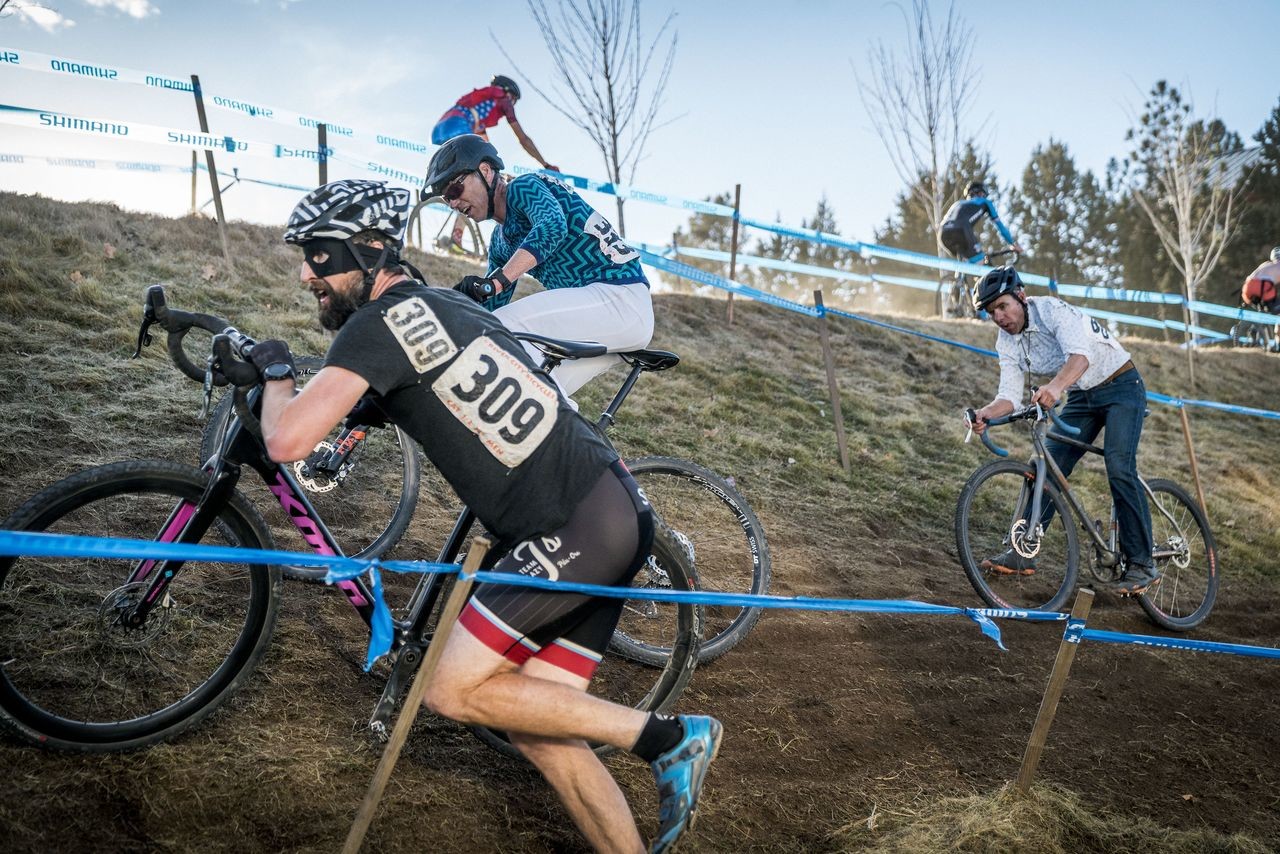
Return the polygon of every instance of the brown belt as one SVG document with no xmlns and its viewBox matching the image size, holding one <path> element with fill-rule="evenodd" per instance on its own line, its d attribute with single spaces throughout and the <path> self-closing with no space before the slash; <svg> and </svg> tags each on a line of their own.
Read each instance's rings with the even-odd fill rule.
<svg viewBox="0 0 1280 854">
<path fill-rule="evenodd" d="M 1100 387 L 1109 384 L 1126 371 L 1133 369 L 1136 367 L 1131 359 L 1125 362 L 1125 363 L 1106 379 L 1095 387 Z"/>
</svg>

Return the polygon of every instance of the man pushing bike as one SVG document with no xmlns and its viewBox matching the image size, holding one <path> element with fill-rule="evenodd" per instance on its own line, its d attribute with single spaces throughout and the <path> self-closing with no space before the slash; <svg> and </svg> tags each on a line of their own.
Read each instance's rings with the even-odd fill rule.
<svg viewBox="0 0 1280 854">
<path fill-rule="evenodd" d="M 302 459 L 363 398 L 416 440 L 452 487 L 498 541 L 496 571 L 604 585 L 626 585 L 648 555 L 653 523 L 650 507 L 614 452 L 568 404 L 502 323 L 460 294 L 411 279 L 399 259 L 410 193 L 370 181 L 336 181 L 310 192 L 292 212 L 284 240 L 303 249 L 301 280 L 317 300 L 321 326 L 336 331 L 322 370 L 299 392 L 295 387 L 293 359 L 284 341 L 261 341 L 249 354 L 265 383 L 260 424 L 268 453 L 276 462 Z M 638 851 L 644 848 L 623 793 L 587 742 L 614 745 L 651 763 L 660 791 L 660 830 L 651 850 L 667 851 L 690 826 L 708 766 L 718 747 L 722 726 L 711 717 L 655 715 L 606 701 L 585 693 L 618 621 L 623 600 L 484 584 L 463 611 L 435 672 L 424 703 L 435 712 L 461 722 L 506 731 L 514 745 L 542 772 L 589 843 L 599 850 Z"/>
<path fill-rule="evenodd" d="M 552 375 L 567 396 L 621 360 L 613 354 L 647 347 L 655 325 L 649 285 L 639 262 L 639 253 L 625 244 L 609 222 L 564 183 L 544 174 L 527 174 L 508 180 L 496 148 L 476 135 L 464 135 L 449 140 L 432 157 L 424 183 L 452 208 L 478 221 L 494 218 L 498 224 L 490 237 L 488 273 L 483 277 L 467 276 L 454 287 L 491 310 L 508 329 L 556 338 L 600 342 L 611 354 L 562 364 Z M 545 290 L 511 302 L 519 277 L 528 273 L 539 280 Z"/>
<path fill-rule="evenodd" d="M 997 342 L 1000 370 L 999 388 L 994 400 L 976 411 L 972 428 L 981 435 L 990 419 L 1009 414 L 1020 405 L 1029 373 L 1053 375 L 1051 380 L 1033 391 L 1031 402 L 1052 409 L 1068 389 L 1072 391 L 1058 419 L 1080 430 L 1079 441 L 1089 443 L 1105 428 L 1104 455 L 1109 484 L 1116 508 L 1121 551 L 1125 560 L 1125 572 L 1110 588 L 1119 595 L 1140 595 L 1160 580 L 1152 556 L 1152 526 L 1149 506 L 1135 467 L 1146 407 L 1146 388 L 1126 349 L 1095 320 L 1056 297 L 1026 297 L 1018 273 L 1011 267 L 999 267 L 987 273 L 974 292 L 974 308 L 987 311 L 999 329 Z M 1034 574 L 1036 561 L 1011 549 L 982 561 L 981 568 L 1009 574 Z M 1066 476 L 1085 452 L 1080 448 L 1050 439 L 1045 447 Z M 1040 524 L 1046 528 L 1054 510 L 1050 502 Z"/>
</svg>

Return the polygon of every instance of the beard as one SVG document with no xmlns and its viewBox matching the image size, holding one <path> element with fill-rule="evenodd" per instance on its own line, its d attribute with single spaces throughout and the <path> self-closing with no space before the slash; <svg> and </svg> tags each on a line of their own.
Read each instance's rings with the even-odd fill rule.
<svg viewBox="0 0 1280 854">
<path fill-rule="evenodd" d="M 319 321 L 322 327 L 331 331 L 338 331 L 345 323 L 365 302 L 355 292 L 337 291 L 330 289 L 328 296 L 328 304 L 320 308 L 318 312 Z"/>
</svg>

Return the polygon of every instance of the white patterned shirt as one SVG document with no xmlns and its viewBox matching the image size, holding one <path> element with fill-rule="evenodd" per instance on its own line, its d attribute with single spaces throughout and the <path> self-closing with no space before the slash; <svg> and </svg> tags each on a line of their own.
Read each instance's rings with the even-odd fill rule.
<svg viewBox="0 0 1280 854">
<path fill-rule="evenodd" d="M 1013 336 L 1001 329 L 998 333 L 996 345 L 1000 368 L 999 388 L 996 399 L 1008 401 L 1016 407 L 1021 406 L 1027 373 L 1054 376 L 1061 370 L 1070 355 L 1077 354 L 1087 358 L 1088 368 L 1072 388 L 1087 390 L 1104 382 L 1130 359 L 1130 355 L 1104 325 L 1058 298 L 1047 297 L 1029 297 L 1026 302 L 1028 322 L 1022 333 Z"/>
</svg>

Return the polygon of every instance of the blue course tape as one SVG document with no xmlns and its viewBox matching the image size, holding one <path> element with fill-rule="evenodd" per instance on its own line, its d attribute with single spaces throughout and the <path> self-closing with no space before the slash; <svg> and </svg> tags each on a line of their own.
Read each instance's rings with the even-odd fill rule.
<svg viewBox="0 0 1280 854">
<path fill-rule="evenodd" d="M 1141 635 L 1094 629 L 1084 629 L 1081 636 L 1085 639 L 1103 642 L 1156 647 L 1274 659 L 1280 659 L 1280 649 L 1267 647 L 1169 637 Z"/>
<path fill-rule="evenodd" d="M 812 316 L 817 316 L 821 313 L 814 308 L 748 287 L 694 267 L 656 255 L 641 244 L 640 251 L 642 263 L 687 279 L 740 294 L 752 299 Z M 1195 406 L 1238 414 L 1280 420 L 1280 412 L 1211 401 L 1176 398 L 1148 390 L 1147 399 L 1175 406 Z M 849 312 L 828 308 L 824 312 L 848 318 L 994 358 L 997 352 L 883 322 Z M 1110 313 L 1085 309 L 1091 315 L 1106 317 Z M 876 276 L 878 281 L 892 281 L 895 277 Z"/>
</svg>

